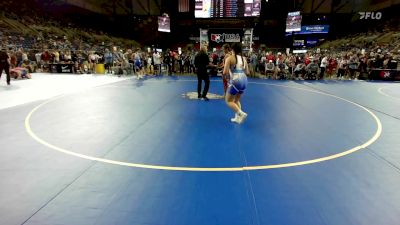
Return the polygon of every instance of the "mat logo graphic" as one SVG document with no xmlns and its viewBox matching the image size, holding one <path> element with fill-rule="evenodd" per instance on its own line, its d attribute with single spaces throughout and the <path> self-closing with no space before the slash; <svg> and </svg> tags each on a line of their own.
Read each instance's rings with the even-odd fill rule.
<svg viewBox="0 0 400 225">
<path fill-rule="evenodd" d="M 360 18 L 361 19 L 373 19 L 380 20 L 382 17 L 382 13 L 380 12 L 359 12 Z"/>
<path fill-rule="evenodd" d="M 192 100 L 199 100 L 198 95 L 198 93 L 196 92 L 186 92 L 188 93 L 183 93 L 182 96 L 184 98 Z M 220 95 L 212 93 L 208 93 L 207 96 L 210 99 L 222 99 L 225 97 L 222 95 Z"/>
</svg>

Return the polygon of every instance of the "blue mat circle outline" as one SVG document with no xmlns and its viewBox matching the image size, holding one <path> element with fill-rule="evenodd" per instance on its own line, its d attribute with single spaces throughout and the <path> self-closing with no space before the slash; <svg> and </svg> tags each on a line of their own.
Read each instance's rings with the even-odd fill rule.
<svg viewBox="0 0 400 225">
<path fill-rule="evenodd" d="M 374 135 L 369 140 L 362 144 L 336 154 L 326 156 L 309 160 L 286 163 L 275 164 L 254 166 L 232 167 L 186 167 L 170 166 L 156 165 L 132 163 L 95 157 L 74 152 L 57 146 L 47 142 L 36 135 L 33 131 L 30 124 L 30 120 L 32 116 L 39 108 L 66 95 L 57 96 L 46 101 L 33 108 L 28 114 L 25 119 L 25 129 L 32 138 L 39 143 L 53 150 L 77 157 L 94 161 L 116 165 L 123 166 L 147 169 L 178 171 L 216 172 L 228 172 L 241 171 L 262 170 L 283 168 L 313 164 L 334 159 L 348 155 L 367 147 L 376 141 L 380 136 L 383 130 L 381 121 L 374 113 L 365 107 L 359 104 L 341 97 L 331 94 L 311 89 L 290 86 L 279 84 L 273 84 L 261 82 L 249 82 L 249 84 L 260 84 L 301 90 L 329 96 L 352 104 L 368 112 L 372 116 L 376 123 L 377 129 Z M 194 82 L 197 80 L 173 80 L 176 81 L 190 81 Z"/>
</svg>

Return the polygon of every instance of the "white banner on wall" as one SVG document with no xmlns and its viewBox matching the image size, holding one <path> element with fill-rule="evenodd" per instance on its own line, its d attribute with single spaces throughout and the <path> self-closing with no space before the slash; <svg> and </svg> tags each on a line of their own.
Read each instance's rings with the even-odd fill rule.
<svg viewBox="0 0 400 225">
<path fill-rule="evenodd" d="M 204 47 L 202 46 L 207 46 L 207 48 L 209 44 L 208 35 L 208 30 L 206 29 L 200 29 L 200 48 Z"/>
</svg>

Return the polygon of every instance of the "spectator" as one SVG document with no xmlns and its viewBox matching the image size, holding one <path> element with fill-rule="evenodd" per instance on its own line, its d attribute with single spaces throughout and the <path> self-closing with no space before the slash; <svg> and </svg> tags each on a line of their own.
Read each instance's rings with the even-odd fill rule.
<svg viewBox="0 0 400 225">
<path fill-rule="evenodd" d="M 106 68 L 108 73 L 112 73 L 111 70 L 112 70 L 113 62 L 113 54 L 108 50 L 110 49 L 105 49 L 104 57 L 102 58 L 104 58 L 105 70 Z"/>
<path fill-rule="evenodd" d="M 161 65 L 161 55 L 155 50 L 153 54 L 154 68 L 154 74 L 157 75 L 161 75 L 162 70 Z"/>
<path fill-rule="evenodd" d="M 3 70 L 5 71 L 7 78 L 7 85 L 10 85 L 10 58 L 5 49 L 5 48 L 1 49 L 0 50 L 0 79 L 3 71 Z"/>
<path fill-rule="evenodd" d="M 307 79 L 318 79 L 318 71 L 319 67 L 318 63 L 318 59 L 314 58 L 313 58 L 310 64 L 307 65 L 306 68 L 307 75 L 306 76 Z"/>
<path fill-rule="evenodd" d="M 305 68 L 306 68 L 304 63 L 301 62 L 297 64 L 295 69 L 294 70 L 295 79 L 298 80 L 302 80 L 305 74 L 306 70 Z"/>
<path fill-rule="evenodd" d="M 326 69 L 329 63 L 329 59 L 327 55 L 323 57 L 321 61 L 320 67 L 320 71 L 319 78 L 322 79 L 324 78 Z"/>
<path fill-rule="evenodd" d="M 265 64 L 265 78 L 275 78 L 275 74 L 276 70 L 275 65 L 272 60 L 269 60 L 268 63 Z"/>
</svg>

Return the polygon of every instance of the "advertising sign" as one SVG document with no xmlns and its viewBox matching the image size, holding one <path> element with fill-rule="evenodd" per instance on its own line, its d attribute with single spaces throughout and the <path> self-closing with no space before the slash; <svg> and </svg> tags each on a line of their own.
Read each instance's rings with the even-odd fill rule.
<svg viewBox="0 0 400 225">
<path fill-rule="evenodd" d="M 208 30 L 206 29 L 200 29 L 200 46 L 201 48 L 205 46 L 207 47 L 209 44 L 208 34 Z"/>
<path fill-rule="evenodd" d="M 306 33 L 304 34 L 311 33 L 328 33 L 329 29 L 329 25 L 306 25 L 301 27 L 301 33 Z"/>
<path fill-rule="evenodd" d="M 301 30 L 301 25 L 302 17 L 299 10 L 295 12 L 289 12 L 287 17 L 286 24 L 286 32 L 302 31 Z"/>
<path fill-rule="evenodd" d="M 304 46 L 304 40 L 294 40 L 293 45 L 294 46 Z"/>
<path fill-rule="evenodd" d="M 244 33 L 242 29 L 210 29 L 209 32 L 209 40 L 210 46 L 222 45 L 222 44 L 226 43 L 230 43 L 241 42 L 242 40 L 243 33 Z"/>
<path fill-rule="evenodd" d="M 170 32 L 170 18 L 166 16 L 159 16 L 158 19 L 158 31 L 163 32 Z"/>
<path fill-rule="evenodd" d="M 294 34 L 321 34 L 328 33 L 329 31 L 329 25 L 303 25 L 305 26 L 301 26 L 301 30 L 298 32 L 294 32 Z M 286 36 L 292 35 L 291 34 L 291 33 L 287 33 Z"/>
</svg>

